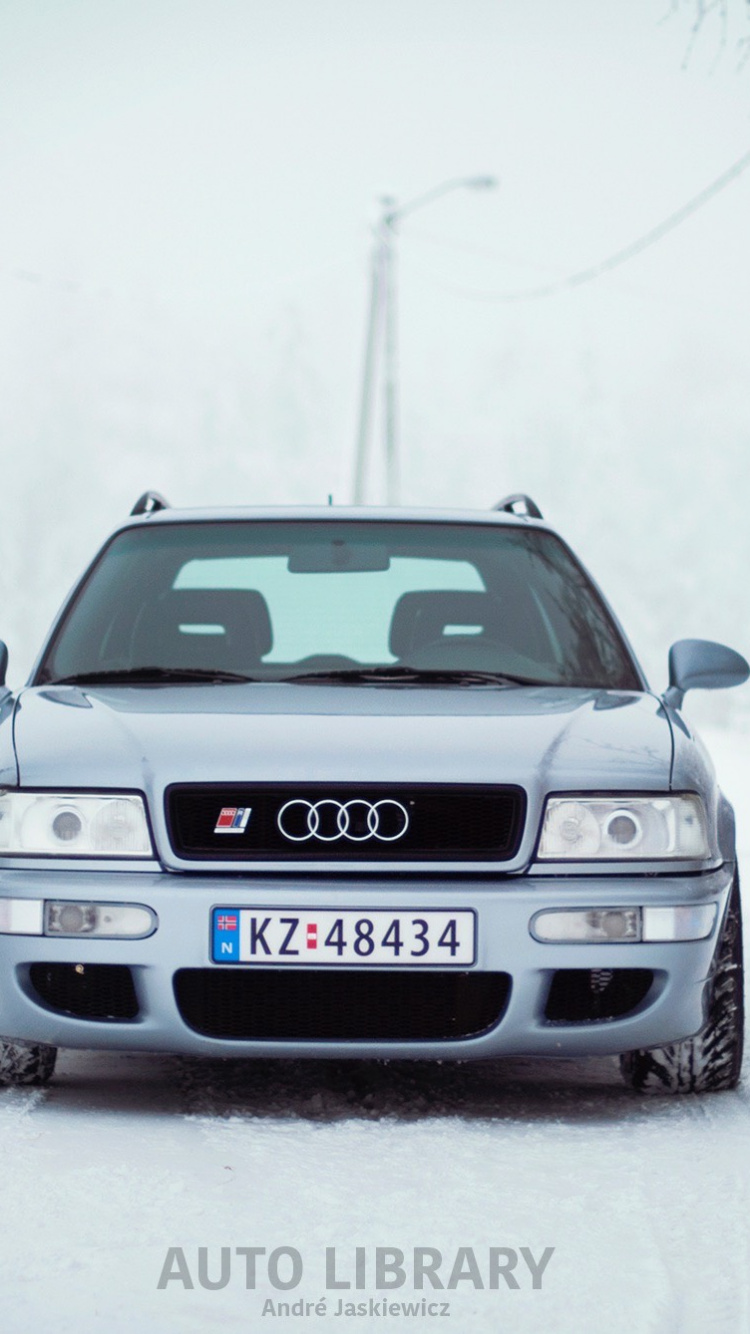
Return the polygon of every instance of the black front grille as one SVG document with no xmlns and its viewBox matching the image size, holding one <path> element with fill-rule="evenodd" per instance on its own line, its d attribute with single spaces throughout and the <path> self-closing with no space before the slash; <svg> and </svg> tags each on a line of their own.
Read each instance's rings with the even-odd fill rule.
<svg viewBox="0 0 750 1334">
<path fill-rule="evenodd" d="M 40 1000 L 51 1009 L 76 1018 L 96 1020 L 133 1020 L 138 1016 L 139 1008 L 130 968 L 120 965 L 79 965 L 59 963 L 34 963 L 30 969 L 30 982 Z"/>
<path fill-rule="evenodd" d="M 387 1041 L 433 1041 L 468 1038 L 489 1030 L 501 1019 L 510 993 L 510 977 L 503 973 L 422 973 L 390 971 L 313 971 L 286 969 L 182 969 L 174 975 L 174 990 L 180 1014 L 190 1028 L 208 1037 L 252 1040 Z"/>
<path fill-rule="evenodd" d="M 552 979 L 545 1011 L 545 1018 L 548 1022 L 567 1023 L 604 1022 L 622 1017 L 636 1009 L 645 998 L 653 984 L 653 971 L 641 969 L 565 969 L 556 971 Z"/>
<path fill-rule="evenodd" d="M 456 860 L 510 860 L 517 851 L 523 827 L 526 797 L 519 787 L 431 784 L 406 786 L 376 785 L 216 785 L 174 785 L 167 790 L 166 807 L 170 838 L 175 852 L 185 859 L 233 861 L 272 860 L 361 861 Z M 220 820 L 228 821 L 228 811 L 249 812 L 245 824 L 240 813 L 235 832 L 216 832 Z"/>
</svg>

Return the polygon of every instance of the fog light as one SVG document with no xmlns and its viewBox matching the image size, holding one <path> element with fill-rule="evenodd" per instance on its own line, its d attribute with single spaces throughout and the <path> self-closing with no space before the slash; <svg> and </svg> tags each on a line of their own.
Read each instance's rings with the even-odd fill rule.
<svg viewBox="0 0 750 1334">
<path fill-rule="evenodd" d="M 43 902 L 39 900 L 23 899 L 0 898 L 0 934 L 43 935 Z"/>
<path fill-rule="evenodd" d="M 59 917 L 60 928 L 64 930 L 80 931 L 85 921 L 85 915 L 83 909 L 76 905 L 70 905 L 60 910 Z"/>
<path fill-rule="evenodd" d="M 97 923 L 97 906 L 89 903 L 72 903 L 68 902 L 54 903 L 45 904 L 45 934 L 77 935 L 92 934 L 95 930 Z"/>
<path fill-rule="evenodd" d="M 540 941 L 552 943 L 571 942 L 630 942 L 640 940 L 640 908 L 595 908 L 584 910 L 558 910 L 539 913 L 530 924 L 531 934 Z"/>
<path fill-rule="evenodd" d="M 143 938 L 152 934 L 157 928 L 156 914 L 149 908 L 142 905 L 60 901 L 50 901 L 45 904 L 44 925 L 44 934 L 60 936 L 82 936 L 112 938 Z"/>
</svg>

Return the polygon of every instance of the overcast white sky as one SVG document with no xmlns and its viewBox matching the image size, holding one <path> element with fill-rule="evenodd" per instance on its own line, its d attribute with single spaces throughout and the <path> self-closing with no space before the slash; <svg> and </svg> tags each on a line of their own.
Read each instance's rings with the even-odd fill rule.
<svg viewBox="0 0 750 1334">
<path fill-rule="evenodd" d="M 161 487 L 174 503 L 345 500 L 349 495 L 365 319 L 370 228 L 385 190 L 404 201 L 451 177 L 483 173 L 500 178 L 494 192 L 457 191 L 404 221 L 399 239 L 399 326 L 404 500 L 486 506 L 508 490 L 528 489 L 583 555 L 611 597 L 657 685 L 669 640 L 691 634 L 723 638 L 750 652 L 746 590 L 750 421 L 748 354 L 750 170 L 676 231 L 611 275 L 558 297 L 507 303 L 498 294 L 545 283 L 601 260 L 671 214 L 750 149 L 750 63 L 741 69 L 737 42 L 750 33 L 744 0 L 729 0 L 729 32 L 709 18 L 685 64 L 695 4 L 687 0 L 315 0 L 0 0 L 0 427 L 4 466 L 0 508 L 2 624 L 20 679 L 57 603 L 97 544 L 146 486 Z"/>
</svg>

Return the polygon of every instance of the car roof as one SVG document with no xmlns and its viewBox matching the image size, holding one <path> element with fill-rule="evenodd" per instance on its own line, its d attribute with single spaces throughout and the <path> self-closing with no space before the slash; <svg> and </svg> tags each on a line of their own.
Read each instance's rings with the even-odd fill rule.
<svg viewBox="0 0 750 1334">
<path fill-rule="evenodd" d="M 522 526 L 546 529 L 550 527 L 542 520 L 503 511 L 490 510 L 430 508 L 426 507 L 326 506 L 286 505 L 203 508 L 165 508 L 131 517 L 117 528 L 192 522 L 294 520 L 382 522 L 415 522 L 445 524 L 466 523 L 496 526 Z"/>
</svg>

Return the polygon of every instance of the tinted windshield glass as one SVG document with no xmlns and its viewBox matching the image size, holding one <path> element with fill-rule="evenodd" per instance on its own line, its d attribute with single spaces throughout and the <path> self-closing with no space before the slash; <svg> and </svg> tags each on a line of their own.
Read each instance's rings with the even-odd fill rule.
<svg viewBox="0 0 750 1334">
<path fill-rule="evenodd" d="M 510 526 L 340 521 L 272 521 L 176 522 L 126 530 L 110 542 L 81 586 L 48 651 L 36 681 L 149 669 L 234 673 L 262 680 L 399 665 L 423 672 L 494 672 L 545 683 L 639 690 L 640 683 L 631 660 L 600 598 L 561 541 L 549 532 Z"/>
</svg>

